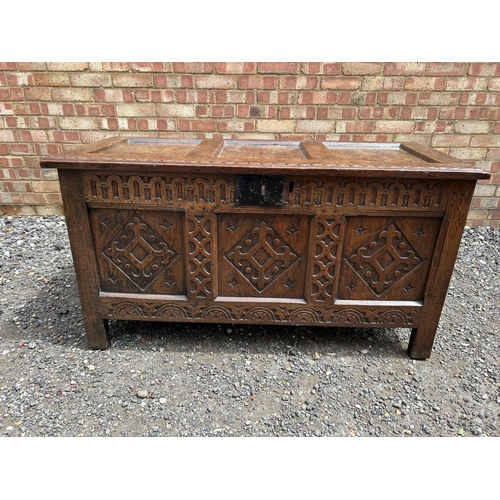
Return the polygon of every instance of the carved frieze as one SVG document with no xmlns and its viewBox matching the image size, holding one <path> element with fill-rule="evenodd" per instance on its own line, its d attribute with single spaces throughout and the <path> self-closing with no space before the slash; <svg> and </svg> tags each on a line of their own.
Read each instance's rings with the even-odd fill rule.
<svg viewBox="0 0 500 500">
<path fill-rule="evenodd" d="M 441 211 L 446 208 L 450 192 L 449 187 L 437 182 L 381 181 L 351 181 L 312 179 L 303 180 L 296 178 L 285 191 L 283 207 L 318 208 L 351 208 L 356 209 Z M 222 206 L 234 206 L 234 180 L 231 176 L 222 177 L 187 177 L 183 174 L 162 175 L 128 174 L 97 174 L 86 173 L 84 177 L 86 201 L 98 203 L 158 205 L 176 207 L 185 207 L 191 205 Z"/>
</svg>

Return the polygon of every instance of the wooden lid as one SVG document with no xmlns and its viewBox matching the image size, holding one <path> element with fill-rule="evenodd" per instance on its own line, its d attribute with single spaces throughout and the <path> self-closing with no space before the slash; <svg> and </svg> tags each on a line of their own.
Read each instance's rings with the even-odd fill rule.
<svg viewBox="0 0 500 500">
<path fill-rule="evenodd" d="M 429 147 L 407 143 L 337 142 L 323 142 L 310 140 L 298 141 L 287 141 L 192 139 L 109 138 L 89 144 L 69 152 L 43 159 L 40 163 L 43 168 L 73 168 L 93 170 L 119 164 L 121 169 L 129 170 L 151 166 L 155 171 L 182 170 L 196 172 L 241 173 L 288 175 L 314 174 L 323 175 L 376 176 L 389 175 L 393 177 L 408 176 L 416 177 L 485 179 L 490 177 L 488 173 Z"/>
</svg>

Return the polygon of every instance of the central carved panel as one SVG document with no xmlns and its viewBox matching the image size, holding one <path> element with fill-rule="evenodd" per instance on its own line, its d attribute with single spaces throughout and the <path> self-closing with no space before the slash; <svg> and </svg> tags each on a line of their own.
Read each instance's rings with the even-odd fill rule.
<svg viewBox="0 0 500 500">
<path fill-rule="evenodd" d="M 304 297 L 305 265 L 307 261 L 307 244 L 309 236 L 308 216 L 291 216 L 228 214 L 219 216 L 218 230 L 219 238 L 219 247 L 222 254 L 219 285 L 224 296 L 280 297 Z"/>
<path fill-rule="evenodd" d="M 275 230 L 271 227 L 267 221 L 263 219 L 255 227 L 245 234 L 242 238 L 225 256 L 233 265 L 258 291 L 262 291 L 293 264 L 298 259 L 298 255 L 292 249 Z"/>
</svg>

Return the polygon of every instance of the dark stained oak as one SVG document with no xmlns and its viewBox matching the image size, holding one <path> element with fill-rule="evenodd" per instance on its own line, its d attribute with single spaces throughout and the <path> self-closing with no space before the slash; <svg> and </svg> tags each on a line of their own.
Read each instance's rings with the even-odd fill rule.
<svg viewBox="0 0 500 500">
<path fill-rule="evenodd" d="M 108 319 L 338 326 L 343 327 L 402 327 L 412 329 L 407 354 L 414 359 L 426 359 L 430 355 L 468 211 L 477 180 L 488 178 L 489 174 L 422 145 L 406 143 L 341 143 L 312 141 L 256 141 L 209 139 L 200 140 L 109 138 L 42 161 L 42 168 L 58 168 L 61 188 L 88 341 L 91 348 L 104 349 L 109 345 L 107 325 Z"/>
</svg>

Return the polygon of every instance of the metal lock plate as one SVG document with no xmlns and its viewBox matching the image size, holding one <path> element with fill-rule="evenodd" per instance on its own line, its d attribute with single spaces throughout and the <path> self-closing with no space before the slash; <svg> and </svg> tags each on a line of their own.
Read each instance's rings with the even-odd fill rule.
<svg viewBox="0 0 500 500">
<path fill-rule="evenodd" d="M 284 177 L 268 176 L 243 175 L 236 176 L 235 199 L 236 206 L 262 206 L 283 207 Z"/>
</svg>

